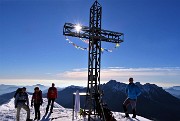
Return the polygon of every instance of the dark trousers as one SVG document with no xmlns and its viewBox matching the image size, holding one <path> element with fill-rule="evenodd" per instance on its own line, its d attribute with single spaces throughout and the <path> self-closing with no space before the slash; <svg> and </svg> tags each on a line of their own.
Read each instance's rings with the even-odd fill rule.
<svg viewBox="0 0 180 121">
<path fill-rule="evenodd" d="M 131 105 L 133 113 L 133 116 L 136 116 L 136 100 L 135 99 L 131 99 L 127 98 L 124 102 L 123 104 L 123 108 L 126 115 L 128 115 L 127 108 L 129 104 Z"/>
<path fill-rule="evenodd" d="M 48 99 L 48 104 L 46 110 L 46 114 L 48 112 L 50 104 L 51 104 L 51 108 L 50 111 L 52 112 L 54 105 L 55 98 L 54 100 L 54 98 L 52 99 Z"/>
<path fill-rule="evenodd" d="M 35 118 L 40 119 L 40 104 L 34 104 L 35 114 Z"/>
</svg>

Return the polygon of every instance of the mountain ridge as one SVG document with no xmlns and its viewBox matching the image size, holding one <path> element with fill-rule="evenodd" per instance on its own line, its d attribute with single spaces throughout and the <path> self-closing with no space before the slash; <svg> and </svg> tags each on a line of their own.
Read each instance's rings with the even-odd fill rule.
<svg viewBox="0 0 180 121">
<path fill-rule="evenodd" d="M 180 99 L 180 86 L 175 86 L 165 89 L 165 91 L 176 97 Z"/>
</svg>

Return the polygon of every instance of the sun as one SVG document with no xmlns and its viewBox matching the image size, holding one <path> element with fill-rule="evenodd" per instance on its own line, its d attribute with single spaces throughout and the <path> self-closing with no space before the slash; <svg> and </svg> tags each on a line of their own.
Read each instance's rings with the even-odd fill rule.
<svg viewBox="0 0 180 121">
<path fill-rule="evenodd" d="M 76 31 L 79 32 L 81 31 L 82 27 L 80 24 L 78 24 L 74 26 Z"/>
</svg>

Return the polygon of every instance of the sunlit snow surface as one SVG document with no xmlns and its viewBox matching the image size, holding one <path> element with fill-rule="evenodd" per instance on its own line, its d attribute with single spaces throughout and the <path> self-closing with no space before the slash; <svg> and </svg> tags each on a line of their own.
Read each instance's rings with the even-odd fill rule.
<svg viewBox="0 0 180 121">
<path fill-rule="evenodd" d="M 72 109 L 67 109 L 63 107 L 56 103 L 55 103 L 53 112 L 50 116 L 50 114 L 48 114 L 45 116 L 44 117 L 46 107 L 47 105 L 47 99 L 43 99 L 44 101 L 43 106 L 42 104 L 40 111 L 41 109 L 41 121 L 72 121 Z M 8 103 L 1 106 L 0 107 L 0 121 L 15 121 L 16 117 L 16 109 L 14 107 L 14 99 L 11 99 Z M 137 119 L 128 118 L 128 119 L 123 117 L 124 113 L 114 112 L 114 115 L 117 121 L 151 121 L 147 119 L 139 116 L 137 116 Z M 25 121 L 26 119 L 26 113 L 22 108 L 20 118 L 21 121 Z M 75 117 L 74 121 L 87 121 L 87 119 L 83 119 L 85 118 L 79 116 L 77 119 Z M 31 106 L 30 108 L 31 112 L 31 118 L 34 119 L 34 110 Z M 29 96 L 29 99 L 31 99 L 31 96 Z M 131 113 L 130 116 L 132 116 Z"/>
</svg>

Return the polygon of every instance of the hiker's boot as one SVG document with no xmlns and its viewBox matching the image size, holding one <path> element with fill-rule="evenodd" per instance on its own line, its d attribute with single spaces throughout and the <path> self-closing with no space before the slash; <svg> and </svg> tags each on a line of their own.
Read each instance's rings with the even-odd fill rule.
<svg viewBox="0 0 180 121">
<path fill-rule="evenodd" d="M 132 118 L 136 118 L 136 111 L 137 110 L 133 109 L 133 114 Z"/>
<path fill-rule="evenodd" d="M 128 113 L 127 113 L 125 113 L 125 117 L 127 117 L 128 119 L 129 115 Z"/>
<path fill-rule="evenodd" d="M 40 117 L 38 117 L 38 121 L 40 120 Z"/>
<path fill-rule="evenodd" d="M 35 117 L 34 120 L 37 120 L 37 117 Z"/>
<path fill-rule="evenodd" d="M 34 121 L 32 119 L 28 119 L 25 121 Z"/>
<path fill-rule="evenodd" d="M 133 115 L 132 118 L 136 118 L 136 115 Z"/>
</svg>

